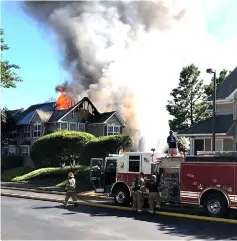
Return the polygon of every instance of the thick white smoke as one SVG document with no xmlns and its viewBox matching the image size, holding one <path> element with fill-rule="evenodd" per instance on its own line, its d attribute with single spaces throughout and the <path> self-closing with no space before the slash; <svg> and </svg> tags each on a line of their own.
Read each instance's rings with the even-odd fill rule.
<svg viewBox="0 0 237 241">
<path fill-rule="evenodd" d="M 75 2 L 51 5 L 46 3 L 37 6 L 32 2 L 26 4 L 27 8 L 40 20 L 52 27 L 58 37 L 62 52 L 65 56 L 64 63 L 66 68 L 71 72 L 74 95 L 79 99 L 84 96 L 88 96 L 100 111 L 104 111 L 107 107 L 118 110 L 128 123 L 130 129 L 141 129 L 141 135 L 146 137 L 146 151 L 154 147 L 160 152 L 167 145 L 165 140 L 169 130 L 168 122 L 169 116 L 165 109 L 171 88 L 176 87 L 181 69 L 184 65 L 194 63 L 204 69 L 211 66 L 223 68 L 227 66 L 213 66 L 211 54 L 217 47 L 222 50 L 217 42 L 206 34 L 205 24 L 202 9 L 203 5 L 197 1 L 161 0 L 151 2 L 144 1 L 136 2 L 129 1 L 117 2 L 103 2 L 99 1 Z M 43 16 L 45 12 L 47 8 L 47 16 Z M 201 36 L 206 38 L 200 40 Z"/>
</svg>

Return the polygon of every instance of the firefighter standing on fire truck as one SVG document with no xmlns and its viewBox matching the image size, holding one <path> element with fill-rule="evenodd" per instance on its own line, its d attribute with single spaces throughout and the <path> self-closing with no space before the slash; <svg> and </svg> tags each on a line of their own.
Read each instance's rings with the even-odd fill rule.
<svg viewBox="0 0 237 241">
<path fill-rule="evenodd" d="M 160 208 L 161 202 L 161 200 L 159 192 L 159 179 L 156 175 L 152 175 L 151 181 L 148 182 L 146 186 L 146 187 L 149 191 L 148 201 L 149 203 L 149 208 L 148 212 L 153 213 L 154 213 L 155 209 L 155 205 L 154 205 L 156 202 L 156 207 L 159 208 Z"/>
<path fill-rule="evenodd" d="M 67 205 L 70 198 L 71 197 L 74 203 L 75 208 L 76 207 L 78 203 L 77 202 L 76 186 L 76 182 L 73 172 L 70 172 L 68 175 L 68 179 L 66 183 L 65 189 L 66 191 L 66 195 L 64 203 L 64 205 Z"/>
<path fill-rule="evenodd" d="M 142 171 L 138 177 L 137 177 L 133 183 L 132 193 L 133 201 L 132 209 L 135 210 L 139 211 L 137 212 L 142 212 L 144 203 L 144 194 L 146 190 L 145 189 L 145 185 L 144 174 Z"/>
<path fill-rule="evenodd" d="M 167 143 L 169 147 L 168 153 L 169 155 L 173 155 L 177 154 L 178 140 L 176 136 L 172 134 L 174 133 L 173 132 L 172 130 L 169 132 L 169 136 L 167 138 Z"/>
</svg>

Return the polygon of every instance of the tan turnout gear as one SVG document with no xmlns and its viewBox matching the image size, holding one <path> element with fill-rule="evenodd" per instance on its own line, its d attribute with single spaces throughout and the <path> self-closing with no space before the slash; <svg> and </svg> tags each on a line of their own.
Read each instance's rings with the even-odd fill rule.
<svg viewBox="0 0 237 241">
<path fill-rule="evenodd" d="M 72 199 L 74 203 L 75 206 L 77 204 L 77 200 L 76 185 L 76 181 L 74 177 L 74 175 L 71 171 L 68 175 L 68 179 L 66 183 L 65 190 L 66 188 L 66 195 L 65 199 L 64 204 L 67 205 L 70 198 L 72 198 Z"/>
<path fill-rule="evenodd" d="M 146 187 L 148 188 L 149 192 L 148 200 L 149 206 L 149 212 L 154 213 L 155 209 L 155 203 L 157 207 L 160 207 L 161 203 L 161 200 L 160 195 L 158 189 L 158 184 L 156 175 L 152 175 L 151 181 L 147 183 Z"/>
<path fill-rule="evenodd" d="M 156 211 L 155 210 L 155 203 L 157 207 L 160 207 L 161 203 L 160 195 L 159 192 L 150 192 L 148 198 L 149 206 L 149 210 L 152 212 Z"/>
<path fill-rule="evenodd" d="M 143 208 L 144 204 L 144 194 L 146 190 L 145 186 L 144 175 L 143 173 L 140 173 L 139 177 L 136 178 L 135 182 L 133 182 L 133 190 L 132 194 L 133 200 L 132 209 L 134 210 L 138 210 L 136 211 L 141 212 Z"/>
</svg>

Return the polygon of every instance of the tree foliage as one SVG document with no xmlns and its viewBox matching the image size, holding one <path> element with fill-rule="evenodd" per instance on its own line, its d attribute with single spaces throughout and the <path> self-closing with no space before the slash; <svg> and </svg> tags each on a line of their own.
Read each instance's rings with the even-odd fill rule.
<svg viewBox="0 0 237 241">
<path fill-rule="evenodd" d="M 221 71 L 220 70 L 219 77 L 216 78 L 216 88 L 217 88 L 224 82 L 226 78 L 231 72 L 231 71 L 224 69 Z M 214 86 L 214 77 L 212 77 L 210 84 L 205 85 L 205 93 L 207 98 L 212 98 Z"/>
<path fill-rule="evenodd" d="M 21 82 L 23 80 L 16 74 L 15 70 L 20 68 L 21 67 L 15 64 L 11 64 L 9 61 L 5 60 L 3 60 L 2 61 L 3 57 L 1 53 L 1 87 L 6 88 L 15 88 L 17 82 Z M 5 44 L 3 36 L 4 32 L 3 29 L 0 29 L 1 41 L 1 51 L 2 53 L 6 50 L 9 50 L 9 48 L 7 44 Z"/>
<path fill-rule="evenodd" d="M 169 121 L 170 128 L 175 131 L 179 131 L 183 129 L 187 128 L 192 125 L 207 117 L 206 109 L 208 105 L 204 103 L 204 86 L 203 81 L 200 77 L 200 70 L 193 64 L 190 65 L 183 68 L 180 74 L 178 87 L 173 89 L 170 94 L 172 99 L 168 101 L 166 108 L 173 119 Z"/>
<path fill-rule="evenodd" d="M 11 64 L 8 60 L 3 60 L 3 52 L 9 49 L 8 45 L 6 43 L 5 45 L 4 39 L 3 37 L 4 33 L 3 29 L 0 29 L 1 50 L 1 77 L 0 86 L 3 88 L 16 88 L 16 84 L 17 82 L 21 82 L 23 80 L 16 74 L 15 70 L 19 69 L 20 68 L 19 66 L 15 64 Z M 1 122 L 6 122 L 7 120 L 6 112 L 4 110 L 1 110 Z"/>
<path fill-rule="evenodd" d="M 90 142 L 83 148 L 81 156 L 81 162 L 79 162 L 83 165 L 89 165 L 90 163 L 90 158 L 103 158 L 109 155 L 110 154 L 115 154 L 119 152 L 122 149 L 130 150 L 131 149 L 133 145 L 133 141 L 131 137 L 127 135 L 113 135 L 111 136 L 105 136 L 97 138 L 97 139 Z"/>
<path fill-rule="evenodd" d="M 53 133 L 46 135 L 38 139 L 33 145 L 31 149 L 31 156 L 32 160 L 36 166 L 41 166 L 43 167 L 48 166 L 59 167 L 63 162 L 67 165 L 72 165 L 72 163 L 79 163 L 82 149 L 87 143 L 95 139 L 95 137 L 89 133 L 72 131 L 58 131 Z"/>
<path fill-rule="evenodd" d="M 16 137 L 17 132 L 16 127 L 16 120 L 6 108 L 4 109 L 3 110 L 5 118 L 5 121 L 1 121 L 1 135 L 2 145 L 6 145 L 10 143 L 9 142 L 13 141 L 17 141 L 16 140 L 17 135 Z"/>
</svg>

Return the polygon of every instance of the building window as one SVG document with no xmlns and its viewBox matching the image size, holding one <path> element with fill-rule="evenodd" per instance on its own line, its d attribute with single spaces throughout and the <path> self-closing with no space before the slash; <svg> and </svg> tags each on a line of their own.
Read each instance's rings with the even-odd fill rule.
<svg viewBox="0 0 237 241">
<path fill-rule="evenodd" d="M 73 131 L 77 131 L 77 123 L 71 123 L 73 122 L 69 123 L 69 130 Z"/>
<path fill-rule="evenodd" d="M 16 153 L 16 146 L 14 145 L 9 145 L 8 151 L 8 155 L 15 155 Z"/>
<path fill-rule="evenodd" d="M 41 123 L 38 123 L 38 122 L 34 124 L 33 127 L 33 137 L 36 138 L 41 136 L 42 127 Z"/>
<path fill-rule="evenodd" d="M 68 130 L 68 123 L 66 122 L 62 122 L 64 123 L 60 123 L 60 130 Z"/>
<path fill-rule="evenodd" d="M 21 155 L 24 156 L 29 156 L 30 151 L 30 147 L 28 145 L 25 145 L 21 146 Z"/>
<path fill-rule="evenodd" d="M 8 153 L 8 146 L 7 148 L 6 146 L 2 148 L 2 155 L 7 155 Z"/>
<path fill-rule="evenodd" d="M 107 135 L 116 135 L 120 134 L 120 126 L 110 125 L 108 125 L 107 128 Z"/>
<path fill-rule="evenodd" d="M 24 132 L 23 136 L 26 137 L 31 137 L 31 126 L 24 126 Z"/>
<path fill-rule="evenodd" d="M 83 132 L 85 132 L 85 124 L 83 123 L 78 123 L 78 131 Z"/>
</svg>

